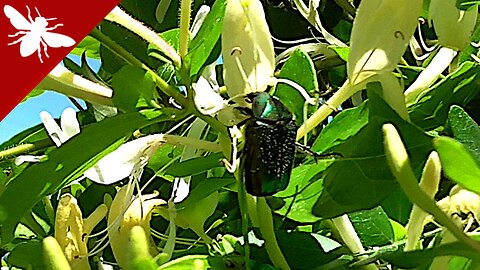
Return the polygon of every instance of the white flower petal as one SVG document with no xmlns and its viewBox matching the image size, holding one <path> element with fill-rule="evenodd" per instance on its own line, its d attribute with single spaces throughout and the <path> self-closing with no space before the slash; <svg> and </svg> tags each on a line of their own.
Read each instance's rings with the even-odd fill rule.
<svg viewBox="0 0 480 270">
<path fill-rule="evenodd" d="M 60 138 L 63 144 L 65 142 L 68 140 L 72 137 L 80 133 L 80 128 L 76 115 L 76 111 L 72 108 L 67 108 L 62 112 L 61 119 L 61 125 L 63 137 L 62 135 Z"/>
<path fill-rule="evenodd" d="M 194 36 L 195 37 L 209 12 L 210 12 L 210 7 L 206 5 L 202 5 L 199 9 L 196 15 L 192 24 L 191 30 L 192 40 Z"/>
<path fill-rule="evenodd" d="M 15 161 L 15 165 L 17 165 L 17 166 L 22 164 L 25 162 L 39 162 L 47 156 L 43 155 L 39 156 L 29 155 L 23 155 L 16 157 L 14 163 Z"/>
<path fill-rule="evenodd" d="M 51 114 L 45 111 L 41 111 L 43 112 L 40 112 L 40 116 L 41 120 L 44 125 L 47 132 L 58 148 L 62 143 L 61 138 L 63 134 L 61 129 L 51 115 Z"/>
<path fill-rule="evenodd" d="M 163 134 L 156 134 L 143 137 L 126 143 L 122 145 L 117 149 L 104 157 L 94 166 L 86 171 L 84 175 L 92 181 L 101 184 L 108 185 L 119 181 L 131 175 L 138 166 L 135 165 L 141 164 L 143 167 L 158 147 L 163 140 Z"/>
<path fill-rule="evenodd" d="M 215 113 L 224 108 L 228 103 L 211 87 L 209 83 L 204 77 L 200 77 L 195 86 L 195 95 L 194 100 L 197 107 L 203 114 L 210 115 Z"/>
</svg>

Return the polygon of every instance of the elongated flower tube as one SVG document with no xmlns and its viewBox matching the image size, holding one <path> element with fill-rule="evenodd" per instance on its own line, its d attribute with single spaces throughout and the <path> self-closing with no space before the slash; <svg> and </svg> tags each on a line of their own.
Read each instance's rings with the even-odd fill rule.
<svg viewBox="0 0 480 270">
<path fill-rule="evenodd" d="M 49 236 L 44 238 L 42 242 L 42 249 L 44 266 L 46 270 L 70 270 L 71 268 L 68 261 L 64 255 L 60 246 L 57 240 L 53 236 Z"/>
<path fill-rule="evenodd" d="M 150 234 L 150 222 L 153 208 L 167 203 L 161 199 L 154 199 L 158 194 L 143 195 L 132 201 L 133 185 L 126 185 L 118 191 L 113 201 L 109 211 L 107 223 L 109 228 L 108 235 L 112 251 L 119 266 L 124 269 L 129 266 L 129 259 L 126 247 L 129 243 L 130 230 L 137 225 L 143 227 L 144 230 L 150 242 L 148 249 L 151 255 L 155 256 L 158 252 Z"/>
<path fill-rule="evenodd" d="M 442 47 L 436 54 L 427 67 L 423 70 L 412 84 L 407 89 L 404 94 L 407 105 L 414 103 L 416 99 L 436 81 L 440 76 L 443 71 L 448 68 L 448 67 L 454 58 L 457 54 L 456 50 L 446 47 Z"/>
<path fill-rule="evenodd" d="M 85 221 L 82 217 L 82 213 L 77 203 L 77 201 L 71 194 L 64 194 L 61 198 L 56 212 L 55 223 L 55 237 L 64 253 L 72 269 L 89 269 L 87 244 L 88 236 L 96 225 L 104 218 L 107 212 L 107 205 L 101 204 Z"/>
<path fill-rule="evenodd" d="M 51 90 L 70 96 L 79 98 L 91 102 L 109 106 L 113 106 L 112 97 L 113 93 L 112 89 L 103 86 L 73 73 L 66 68 L 59 64 L 38 84 L 36 88 L 46 90 Z"/>
<path fill-rule="evenodd" d="M 462 50 L 469 44 L 471 36 L 474 30 L 476 22 L 478 11 L 476 6 L 468 10 L 459 10 L 456 6 L 456 0 L 431 0 L 429 8 L 429 20 L 433 25 L 439 41 L 440 45 L 451 48 L 458 51 Z"/>
<path fill-rule="evenodd" d="M 437 192 L 441 176 L 441 166 L 439 157 L 436 152 L 432 152 L 429 156 L 423 170 L 422 176 L 419 185 L 422 190 L 432 199 Z M 406 251 L 414 250 L 421 235 L 423 231 L 425 219 L 428 217 L 428 214 L 419 207 L 417 205 L 413 205 L 410 215 L 409 221 L 407 227 L 407 242 L 404 249 Z"/>
<path fill-rule="evenodd" d="M 398 0 L 394 1 L 376 0 L 365 0 L 360 3 L 353 26 L 350 43 L 351 47 L 349 57 L 347 64 L 347 72 L 351 86 L 363 83 L 372 76 L 383 73 L 392 72 L 400 60 L 406 49 L 417 25 L 423 1 L 417 0 Z"/>
<path fill-rule="evenodd" d="M 241 96 L 253 91 L 263 91 L 265 86 L 271 83 L 275 66 L 275 62 L 273 44 L 268 26 L 266 22 L 263 8 L 260 0 L 229 0 L 227 3 L 222 31 L 222 54 L 224 65 L 224 80 L 228 93 L 231 98 Z M 238 104 L 244 102 L 243 99 L 238 99 Z"/>
</svg>

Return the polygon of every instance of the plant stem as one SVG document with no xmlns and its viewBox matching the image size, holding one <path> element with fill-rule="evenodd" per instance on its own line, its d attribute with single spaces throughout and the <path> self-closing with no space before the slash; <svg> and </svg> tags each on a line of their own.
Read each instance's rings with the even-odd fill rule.
<svg viewBox="0 0 480 270">
<path fill-rule="evenodd" d="M 189 30 L 190 26 L 191 15 L 192 9 L 191 11 L 192 1 L 190 0 L 181 0 L 180 17 L 180 24 L 179 47 L 179 53 L 181 58 L 184 59 L 185 57 L 188 53 Z"/>
<path fill-rule="evenodd" d="M 37 141 L 37 142 L 19 145 L 15 147 L 1 151 L 0 152 L 0 160 L 1 160 L 10 156 L 16 156 L 30 152 L 36 150 L 48 147 L 53 145 L 51 140 L 49 139 L 42 139 L 44 140 Z"/>
<path fill-rule="evenodd" d="M 299 140 L 323 121 L 345 101 L 349 98 L 356 92 L 357 88 L 351 86 L 347 81 L 328 101 L 324 104 L 309 118 L 304 122 L 302 126 L 298 129 L 297 134 L 297 141 Z"/>
<path fill-rule="evenodd" d="M 350 250 L 355 254 L 360 254 L 365 252 L 365 251 L 357 234 L 347 214 L 332 219 L 332 222 L 339 233 L 343 241 Z M 378 268 L 373 264 L 369 264 L 364 266 L 363 265 L 363 269 L 370 270 L 377 270 Z M 363 257 L 367 256 L 361 256 L 360 259 Z"/>
<path fill-rule="evenodd" d="M 248 217 L 247 196 L 245 188 L 243 181 L 243 171 L 237 167 L 234 174 L 237 182 L 237 186 L 238 192 L 237 191 L 239 205 L 240 209 L 242 229 L 242 235 L 244 239 L 244 249 L 245 269 L 248 270 L 250 269 L 249 265 L 250 251 L 249 240 L 248 235 L 249 221 Z"/>
<path fill-rule="evenodd" d="M 182 136 L 165 134 L 163 137 L 164 142 L 173 145 L 179 145 L 187 147 L 191 147 L 195 149 L 202 149 L 211 152 L 220 152 L 222 149 L 220 145 L 220 144 L 202 140 L 190 137 L 184 137 Z"/>
<path fill-rule="evenodd" d="M 176 102 L 183 106 L 183 107 L 187 107 L 188 105 L 187 99 L 175 88 L 171 86 L 142 62 L 121 46 L 97 29 L 95 29 L 89 34 L 93 37 L 98 40 L 104 45 L 111 51 L 131 65 L 136 66 L 145 70 L 151 74 L 154 77 L 156 85 L 166 94 L 174 98 Z"/>
<path fill-rule="evenodd" d="M 278 244 L 275 234 L 273 223 L 273 219 L 271 210 L 266 201 L 265 197 L 257 197 L 257 211 L 259 226 L 262 236 L 265 241 L 265 246 L 270 259 L 273 263 L 275 267 L 284 270 L 289 270 L 290 268 Z"/>
<path fill-rule="evenodd" d="M 172 47 L 155 32 L 135 19 L 118 7 L 115 7 L 105 18 L 105 19 L 119 24 L 123 26 L 136 34 L 148 42 L 154 45 L 168 57 L 171 59 L 176 67 L 180 67 L 181 63 L 181 59 L 173 47 Z"/>
</svg>

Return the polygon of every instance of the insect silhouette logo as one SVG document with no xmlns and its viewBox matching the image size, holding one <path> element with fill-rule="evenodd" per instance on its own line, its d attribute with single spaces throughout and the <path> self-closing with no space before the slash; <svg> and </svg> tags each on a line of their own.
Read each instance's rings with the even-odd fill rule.
<svg viewBox="0 0 480 270">
<path fill-rule="evenodd" d="M 41 63 L 43 63 L 42 54 L 43 54 L 48 58 L 49 56 L 47 52 L 48 47 L 56 48 L 63 47 L 72 47 L 76 42 L 70 37 L 62 34 L 51 32 L 59 27 L 63 26 L 63 24 L 59 23 L 53 26 L 48 27 L 50 21 L 56 20 L 58 18 L 46 18 L 42 16 L 37 8 L 35 6 L 35 10 L 38 16 L 34 19 L 32 18 L 30 8 L 26 6 L 28 13 L 27 18 L 10 5 L 5 5 L 3 9 L 5 16 L 9 18 L 10 22 L 14 28 L 18 30 L 15 34 L 7 35 L 11 38 L 19 37 L 12 42 L 8 43 L 9 46 L 20 43 L 20 55 L 23 57 L 28 57 L 36 52 Z"/>
</svg>

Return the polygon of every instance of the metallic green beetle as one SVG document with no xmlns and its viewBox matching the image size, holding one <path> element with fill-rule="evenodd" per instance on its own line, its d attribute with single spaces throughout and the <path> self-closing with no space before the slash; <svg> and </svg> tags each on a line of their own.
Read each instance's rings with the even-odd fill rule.
<svg viewBox="0 0 480 270">
<path fill-rule="evenodd" d="M 246 189 L 249 194 L 257 196 L 269 196 L 285 189 L 288 185 L 295 155 L 296 145 L 295 141 L 297 128 L 294 118 L 291 112 L 283 105 L 279 99 L 264 92 L 254 92 L 247 95 L 247 99 L 252 102 L 251 118 L 246 122 L 245 133 L 245 142 L 243 160 L 243 164 Z"/>
</svg>

